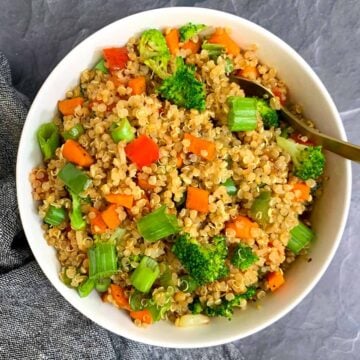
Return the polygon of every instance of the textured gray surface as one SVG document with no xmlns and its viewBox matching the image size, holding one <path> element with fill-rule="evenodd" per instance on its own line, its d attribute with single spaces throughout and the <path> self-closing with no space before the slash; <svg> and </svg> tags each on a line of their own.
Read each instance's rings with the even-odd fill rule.
<svg viewBox="0 0 360 360">
<path fill-rule="evenodd" d="M 356 0 L 245 0 L 222 1 L 210 0 L 201 1 L 181 0 L 176 1 L 154 0 L 124 1 L 106 0 L 80 1 L 62 0 L 35 1 L 25 0 L 0 0 L 0 48 L 9 58 L 14 80 L 18 89 L 32 98 L 43 81 L 60 59 L 78 43 L 96 30 L 113 21 L 145 9 L 169 6 L 196 6 L 214 8 L 234 13 L 260 24 L 280 37 L 297 50 L 314 69 L 325 84 L 339 109 L 350 141 L 360 143 L 360 113 L 360 2 Z M 279 322 L 255 335 L 234 343 L 246 360 L 274 359 L 360 359 L 360 287 L 358 282 L 360 270 L 359 254 L 360 250 L 360 223 L 358 219 L 360 212 L 360 168 L 356 164 L 353 168 L 353 190 L 350 214 L 342 242 L 334 260 L 323 278 L 307 298 L 294 310 Z M 118 354 L 124 344 L 113 339 L 113 343 Z M 241 358 L 239 353 L 229 352 L 228 358 Z M 179 354 L 165 357 L 169 359 L 185 356 Z M 210 357 L 217 358 L 214 351 Z"/>
</svg>

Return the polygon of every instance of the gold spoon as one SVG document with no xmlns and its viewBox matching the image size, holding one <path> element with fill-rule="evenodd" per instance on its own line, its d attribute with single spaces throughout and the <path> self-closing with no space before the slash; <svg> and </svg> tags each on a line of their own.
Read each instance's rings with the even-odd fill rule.
<svg viewBox="0 0 360 360">
<path fill-rule="evenodd" d="M 302 134 L 307 136 L 315 145 L 320 145 L 324 148 L 345 158 L 355 161 L 360 162 L 360 146 L 336 139 L 321 133 L 317 130 L 306 125 L 305 123 L 292 113 L 285 107 L 281 106 L 280 112 L 292 127 Z M 269 99 L 275 96 L 270 90 L 258 83 L 242 77 L 235 76 L 231 76 L 230 80 L 237 83 L 244 91 L 247 96 L 255 96 L 261 98 L 267 97 Z"/>
</svg>

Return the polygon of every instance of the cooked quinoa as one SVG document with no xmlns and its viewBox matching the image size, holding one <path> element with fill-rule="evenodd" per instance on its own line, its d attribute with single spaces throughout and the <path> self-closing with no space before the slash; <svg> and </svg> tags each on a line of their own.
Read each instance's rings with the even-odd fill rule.
<svg viewBox="0 0 360 360">
<path fill-rule="evenodd" d="M 116 248 L 117 271 L 111 273 L 111 285 L 102 289 L 101 298 L 122 309 L 130 310 L 136 325 L 144 325 L 159 319 L 168 319 L 180 326 L 186 325 L 186 315 L 201 313 L 209 316 L 222 315 L 213 310 L 230 303 L 238 296 L 252 289 L 252 295 L 240 297 L 235 306 L 245 309 L 248 303 L 262 299 L 271 288 L 271 276 L 275 274 L 283 279 L 283 271 L 298 255 L 286 248 L 291 237 L 290 231 L 298 225 L 300 219 L 309 226 L 308 216 L 312 206 L 314 190 L 318 188 L 320 180 L 312 178 L 302 180 L 295 176 L 294 167 L 290 154 L 278 145 L 277 138 L 287 129 L 291 135 L 292 129 L 281 121 L 277 127 L 264 128 L 263 118 L 257 113 L 255 130 L 235 132 L 230 131 L 227 120 L 229 116 L 229 97 L 245 97 L 244 91 L 235 83 L 230 81 L 228 65 L 232 64 L 231 72 L 240 74 L 258 82 L 273 90 L 277 97 L 270 105 L 276 109 L 287 100 L 287 90 L 284 83 L 278 79 L 276 70 L 258 60 L 255 46 L 241 47 L 236 55 L 227 49 L 215 58 L 200 44 L 209 43 L 212 35 L 196 30 L 191 39 L 181 41 L 181 28 L 178 48 L 173 50 L 167 68 L 170 77 L 177 56 L 183 57 L 187 66 L 194 65 L 195 79 L 203 84 L 206 96 L 204 110 L 179 106 L 159 93 L 159 88 L 164 80 L 145 64 L 139 50 L 139 37 L 131 38 L 123 49 L 127 55 L 126 63 L 121 69 L 113 69 L 106 56 L 103 66 L 85 70 L 81 73 L 79 85 L 66 93 L 65 100 L 82 98 L 71 114 L 61 112 L 52 122 L 61 134 L 66 134 L 81 123 L 82 133 L 75 140 L 93 160 L 90 165 L 81 166 L 64 155 L 65 139 L 61 139 L 52 157 L 31 171 L 30 178 L 40 217 L 44 219 L 43 229 L 47 243 L 55 248 L 60 266 L 59 276 L 66 285 L 77 289 L 91 278 L 89 271 L 89 251 L 101 243 L 112 242 Z M 227 272 L 212 281 L 200 283 L 191 291 L 182 286 L 184 275 L 192 274 L 174 252 L 174 242 L 185 234 L 196 240 L 199 246 L 207 247 L 217 235 L 225 237 L 227 253 L 223 260 Z M 68 216 L 59 224 L 51 225 L 45 220 L 50 207 L 64 210 L 69 214 L 75 205 L 64 181 L 59 177 L 59 173 L 69 161 L 88 176 L 92 183 L 81 192 L 81 213 L 86 225 L 80 230 L 75 230 Z M 134 140 L 113 141 L 114 124 L 126 118 L 130 124 L 136 140 L 143 135 L 152 140 L 158 150 L 158 160 L 141 167 L 129 159 L 127 148 Z M 139 233 L 139 220 L 165 205 L 167 215 L 176 217 L 179 229 L 176 233 L 156 241 L 148 241 Z M 132 275 L 144 257 L 154 259 L 158 265 L 159 273 L 146 294 L 142 294 L 134 287 Z M 132 200 L 130 206 L 114 205 L 118 225 L 99 229 L 94 221 L 111 205 L 108 200 L 110 194 L 128 195 Z M 207 195 L 207 211 L 199 211 L 188 205 L 189 188 L 203 189 Z M 265 221 L 255 218 L 252 211 L 254 202 L 263 191 L 271 194 Z M 205 140 L 214 145 L 214 158 L 210 160 L 208 150 L 202 149 L 196 154 L 191 149 L 191 141 L 185 134 Z M 246 266 L 235 266 L 232 258 L 234 250 L 244 246 L 252 255 L 254 260 Z M 240 237 L 234 225 L 239 217 L 250 223 L 248 236 Z M 145 79 L 146 89 L 137 95 L 130 81 L 138 77 Z M 160 310 L 160 317 L 150 319 L 134 315 L 149 308 Z M 135 295 L 144 297 L 137 308 L 122 303 L 122 299 L 130 299 Z M 236 189 L 230 194 L 224 183 L 230 178 Z M 309 192 L 305 198 L 295 185 L 300 182 Z M 196 44 L 194 54 L 185 44 L 190 41 Z M 126 230 L 117 239 L 113 235 L 119 228 Z M 169 28 L 162 31 L 168 41 Z M 203 315 L 192 315 L 201 317 L 198 323 L 205 323 Z M 195 301 L 202 310 L 194 311 Z M 295 111 L 300 115 L 299 107 L 294 107 Z"/>
</svg>

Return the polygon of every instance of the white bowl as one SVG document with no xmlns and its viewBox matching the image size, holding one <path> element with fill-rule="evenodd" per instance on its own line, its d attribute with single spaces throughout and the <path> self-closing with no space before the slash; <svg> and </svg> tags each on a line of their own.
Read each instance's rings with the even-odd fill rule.
<svg viewBox="0 0 360 360">
<path fill-rule="evenodd" d="M 253 23 L 233 15 L 203 8 L 184 8 L 177 7 L 147 11 L 119 20 L 100 30 L 85 40 L 70 52 L 55 68 L 44 83 L 37 95 L 28 114 L 23 130 L 19 147 L 17 162 L 17 193 L 20 213 L 25 233 L 31 248 L 42 270 L 61 295 L 80 312 L 101 326 L 119 335 L 145 343 L 160 346 L 184 348 L 212 346 L 233 341 L 255 333 L 275 322 L 296 306 L 312 289 L 326 270 L 339 244 L 347 218 L 349 208 L 351 188 L 351 170 L 349 162 L 332 154 L 327 154 L 327 173 L 330 179 L 325 184 L 323 197 L 317 202 L 313 217 L 313 223 L 317 238 L 311 249 L 312 262 L 308 263 L 299 259 L 286 274 L 286 284 L 275 293 L 267 296 L 260 310 L 250 305 L 247 310 L 236 313 L 232 321 L 220 318 L 211 320 L 210 325 L 192 328 L 178 328 L 168 322 L 162 321 L 145 330 L 134 326 L 128 315 L 112 306 L 102 302 L 96 292 L 82 300 L 75 291 L 67 287 L 59 280 L 58 273 L 59 267 L 54 249 L 48 245 L 44 239 L 41 225 L 31 193 L 29 177 L 32 168 L 41 163 L 41 156 L 35 134 L 40 124 L 51 120 L 56 111 L 57 100 L 62 98 L 67 90 L 78 83 L 80 71 L 94 65 L 104 47 L 124 45 L 130 37 L 148 28 L 162 28 L 172 26 L 179 26 L 189 21 L 217 26 L 225 26 L 232 29 L 232 37 L 241 45 L 256 43 L 259 47 L 258 55 L 263 62 L 277 68 L 279 75 L 289 87 L 292 99 L 303 105 L 306 115 L 314 120 L 321 131 L 338 138 L 345 140 L 346 136 L 339 114 L 329 94 L 322 83 L 307 63 L 289 46 L 273 34 Z"/>
</svg>

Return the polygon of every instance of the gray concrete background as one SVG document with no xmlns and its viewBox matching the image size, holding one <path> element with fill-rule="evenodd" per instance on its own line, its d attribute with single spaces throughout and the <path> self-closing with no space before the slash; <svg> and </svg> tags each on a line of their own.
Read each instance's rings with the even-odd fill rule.
<svg viewBox="0 0 360 360">
<path fill-rule="evenodd" d="M 125 16 L 148 9 L 170 6 L 194 6 L 214 8 L 236 14 L 263 26 L 277 35 L 299 52 L 317 73 L 331 94 L 341 114 L 349 139 L 360 144 L 360 0 L 242 0 L 225 1 L 209 0 L 200 1 L 184 0 L 173 1 L 157 0 L 120 1 L 112 0 L 0 0 L 0 48 L 9 59 L 16 87 L 31 99 L 54 66 L 78 43 L 99 28 Z M 360 359 L 360 288 L 359 284 L 360 262 L 360 204 L 360 171 L 358 165 L 353 165 L 353 190 L 350 214 L 340 247 L 331 265 L 317 286 L 296 309 L 272 326 L 255 335 L 234 343 L 246 360 L 277 359 L 312 359 L 341 360 Z"/>
</svg>

